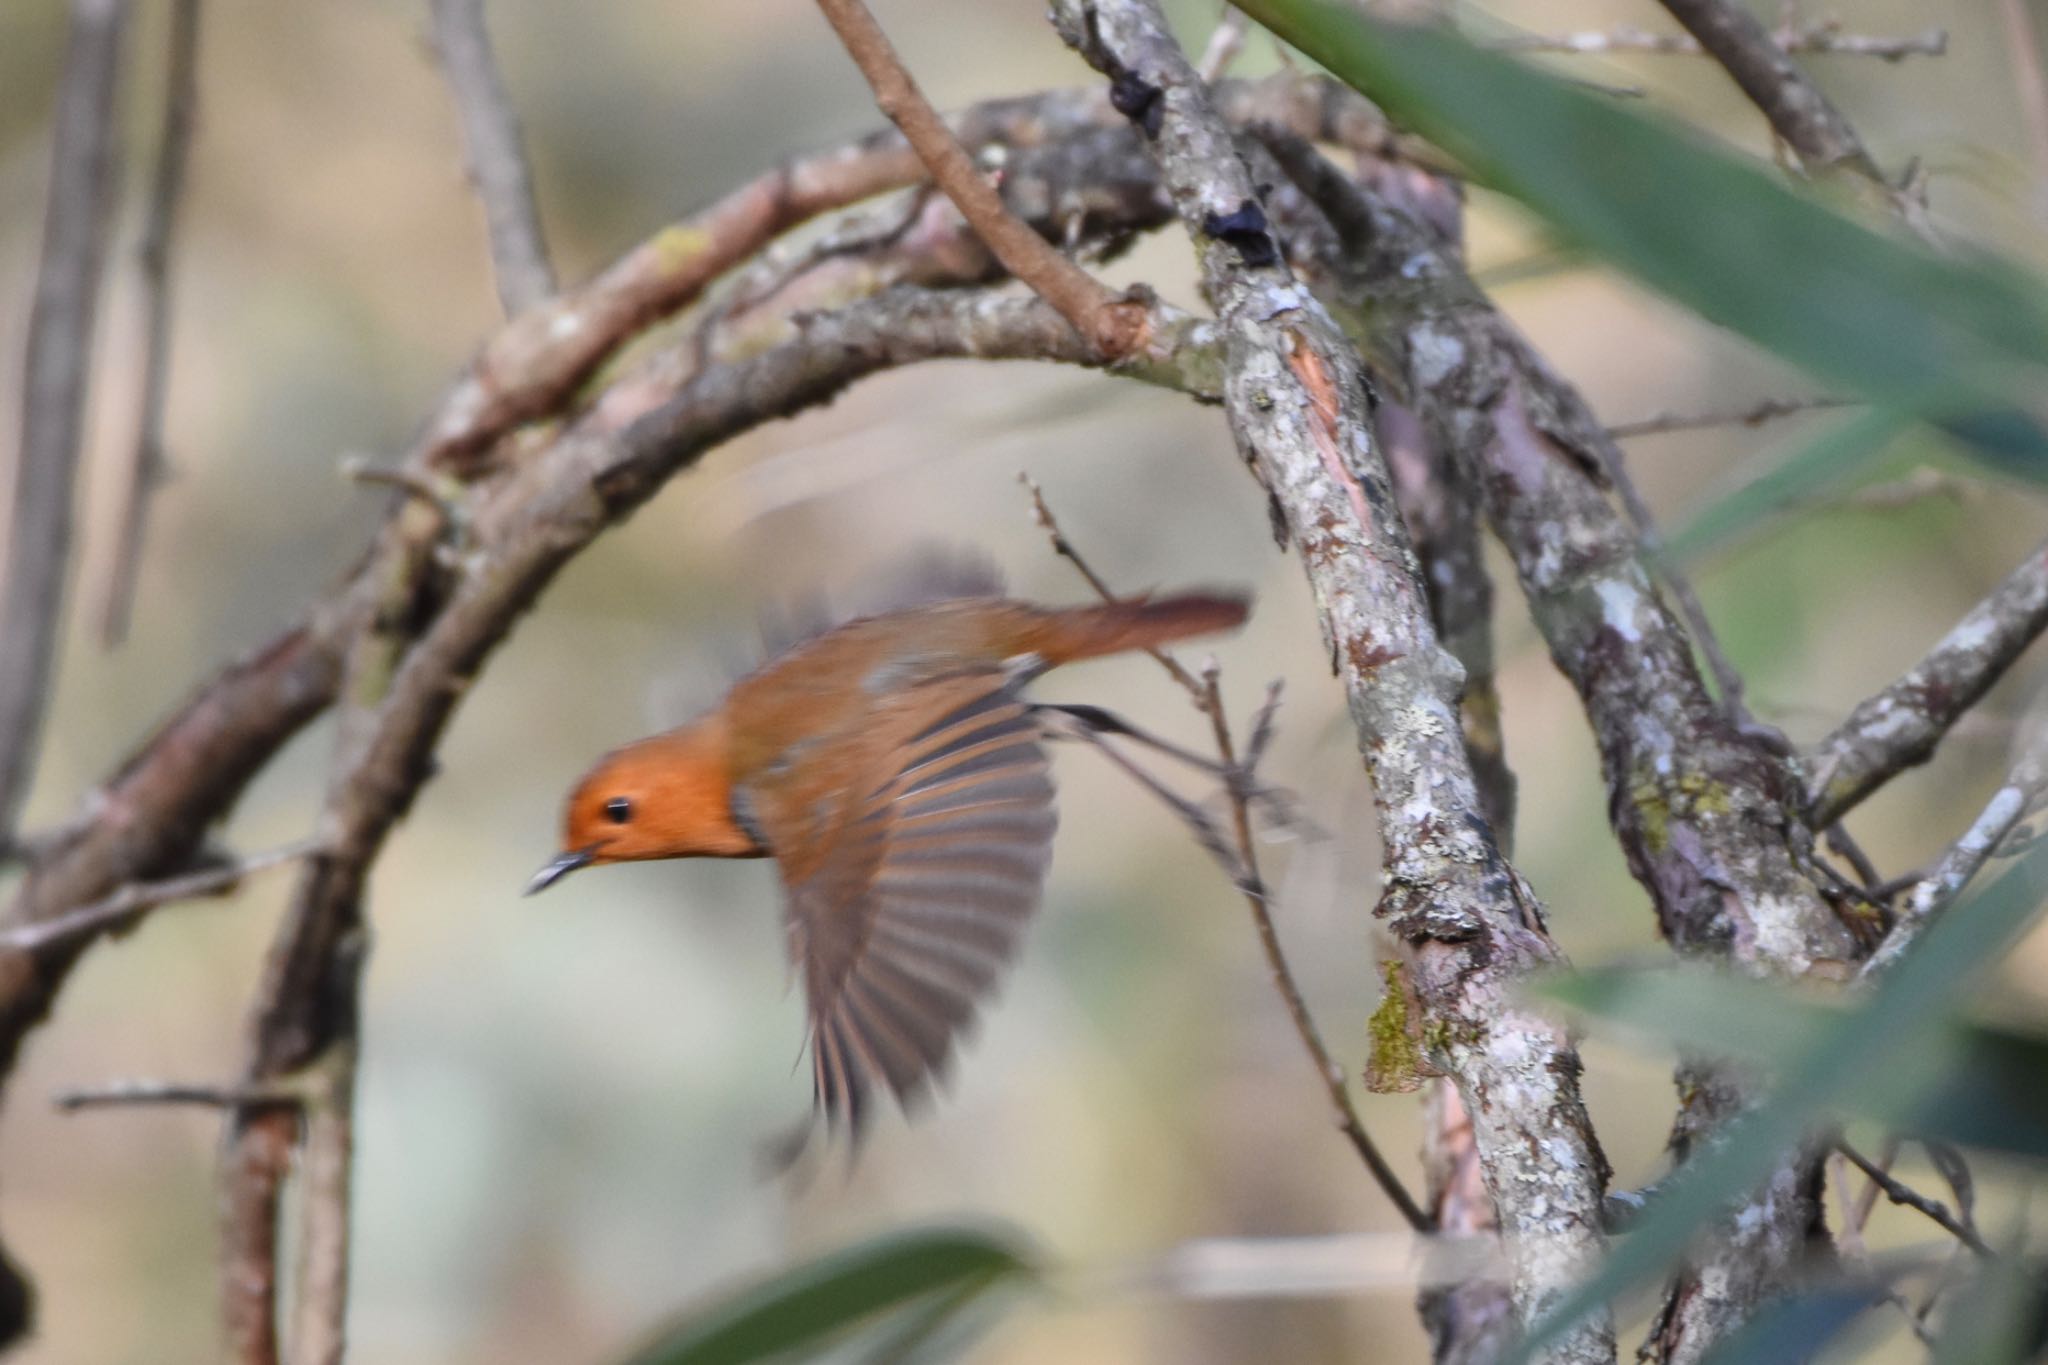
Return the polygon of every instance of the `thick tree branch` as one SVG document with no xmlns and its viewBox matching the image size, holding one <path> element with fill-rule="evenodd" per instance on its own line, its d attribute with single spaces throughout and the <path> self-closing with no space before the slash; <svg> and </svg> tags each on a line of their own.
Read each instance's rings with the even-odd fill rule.
<svg viewBox="0 0 2048 1365">
<path fill-rule="evenodd" d="M 1928 759 L 1949 729 L 1987 692 L 2048 625 L 2048 544 L 2036 548 L 1998 587 L 1959 621 L 1922 659 L 1896 681 L 1856 706 L 1847 720 L 1804 754 L 1811 822 L 1816 829 L 1835 823 L 1891 777 Z"/>
<path fill-rule="evenodd" d="M 1665 935 L 1681 949 L 1723 954 L 1752 971 L 1840 976 L 1850 971 L 1856 946 L 1804 874 L 1795 772 L 1761 736 L 1738 731 L 1711 698 L 1695 666 L 1691 642 L 1647 576 L 1640 543 L 1601 488 L 1615 455 L 1608 437 L 1578 394 L 1551 372 L 1420 225 L 1328 165 L 1300 138 L 1277 132 L 1268 139 L 1288 174 L 1327 213 L 1343 251 L 1308 263 L 1372 342 L 1372 353 L 1400 358 L 1396 382 L 1422 414 L 1427 430 L 1469 468 L 1557 664 L 1577 688 L 1599 742 L 1616 831 L 1636 877 L 1650 890 Z M 1684 1289 L 1669 1357 L 1691 1359 L 1784 1283 L 1816 1214 L 1812 1163 L 1801 1157 L 1780 1170 L 1757 1216 L 1711 1248 Z M 1688 1100 L 1673 1142 L 1680 1150 L 1740 1104 L 1741 1092 L 1702 1073 L 1682 1089 Z"/>
<path fill-rule="evenodd" d="M 1380 915 L 1407 950 L 1432 1062 L 1459 1080 L 1501 1220 L 1523 1322 L 1539 1317 L 1589 1266 L 1601 1246 L 1599 1209 L 1606 1168 L 1576 1090 L 1577 1060 L 1563 1032 L 1513 999 L 1523 974 L 1558 960 L 1533 895 L 1502 856 L 1485 821 L 1458 729 L 1457 702 L 1464 674 L 1432 629 L 1427 600 L 1381 457 L 1366 431 L 1366 385 L 1350 343 L 1285 265 L 1253 181 L 1191 67 L 1149 0 L 1060 0 L 1053 14 L 1063 37 L 1111 80 L 1120 105 L 1147 133 L 1167 188 L 1198 249 L 1204 287 L 1226 336 L 1225 404 L 1241 451 L 1273 501 L 1278 523 L 1298 546 L 1374 784 L 1386 861 Z M 1612 1361 L 1612 1332 L 1599 1320 L 1581 1325 L 1555 1346 L 1552 1360 Z"/>
<path fill-rule="evenodd" d="M 508 318 L 537 304 L 556 290 L 518 125 L 500 76 L 483 15 L 482 0 L 430 0 L 433 45 L 448 81 L 462 124 L 466 166 L 485 213 L 487 233 L 500 302 Z"/>
<path fill-rule="evenodd" d="M 73 525 L 74 475 L 83 438 L 93 338 L 109 217 L 117 189 L 116 85 L 129 14 L 127 0 L 72 0 L 68 44 L 55 110 L 41 261 L 28 325 L 20 428 L 4 563 L 0 565 L 0 848 L 10 843 L 35 765 L 60 628 Z"/>
</svg>

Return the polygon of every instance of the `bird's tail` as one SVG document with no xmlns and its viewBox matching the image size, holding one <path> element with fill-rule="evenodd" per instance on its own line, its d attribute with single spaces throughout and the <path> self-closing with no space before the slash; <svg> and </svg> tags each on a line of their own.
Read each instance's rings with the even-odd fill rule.
<svg viewBox="0 0 2048 1365">
<path fill-rule="evenodd" d="M 1249 613 L 1249 596 L 1240 592 L 1190 592 L 1163 598 L 1140 597 L 1056 612 L 1048 648 L 1043 651 L 1050 663 L 1063 663 L 1136 649 L 1157 648 L 1189 637 L 1223 631 L 1242 625 Z"/>
</svg>

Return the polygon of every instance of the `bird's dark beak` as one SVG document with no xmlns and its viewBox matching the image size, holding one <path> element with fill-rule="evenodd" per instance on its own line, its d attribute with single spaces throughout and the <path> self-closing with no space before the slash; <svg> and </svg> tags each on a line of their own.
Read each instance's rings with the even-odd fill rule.
<svg viewBox="0 0 2048 1365">
<path fill-rule="evenodd" d="M 581 849 L 563 852 L 543 866 L 530 881 L 523 894 L 529 896 L 544 890 L 566 875 L 593 862 L 596 845 Z"/>
</svg>

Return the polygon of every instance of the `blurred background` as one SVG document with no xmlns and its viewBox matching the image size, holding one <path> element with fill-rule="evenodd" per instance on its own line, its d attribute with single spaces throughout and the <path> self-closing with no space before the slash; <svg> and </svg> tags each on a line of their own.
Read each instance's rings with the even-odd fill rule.
<svg viewBox="0 0 2048 1365">
<path fill-rule="evenodd" d="M 1243 582 L 1260 597 L 1252 627 L 1213 646 L 1240 714 L 1275 676 L 1290 685 L 1269 777 L 1296 789 L 1330 838 L 1271 849 L 1280 928 L 1331 1046 L 1355 1074 L 1377 988 L 1371 803 L 1297 568 L 1277 552 L 1219 414 L 1134 385 L 1044 368 L 953 364 L 869 380 L 825 411 L 759 430 L 718 453 L 575 563 L 493 661 L 441 747 L 442 769 L 377 867 L 360 1125 L 354 1345 L 364 1362 L 599 1361 L 696 1296 L 796 1254 L 931 1215 L 1015 1222 L 1065 1263 L 1112 1275 L 1192 1237 L 1396 1231 L 1400 1224 L 1334 1132 L 1236 899 L 1175 823 L 1084 752 L 1059 757 L 1063 817 L 1048 897 L 1022 958 L 941 1102 L 915 1126 L 886 1117 L 856 1167 L 830 1161 L 795 1183 L 761 1179 L 755 1149 L 809 1104 L 769 868 L 679 862 L 586 873 L 539 902 L 517 894 L 555 839 L 560 797 L 596 753 L 689 716 L 758 656 L 757 616 L 811 593 L 837 594 L 918 543 L 973 544 L 1000 562 L 1019 594 L 1059 602 L 1086 595 L 1032 524 L 1015 475 L 1028 468 L 1094 564 L 1120 588 Z M 348 454 L 395 454 L 497 317 L 477 210 L 418 4 L 212 2 L 205 20 L 200 123 L 179 260 L 169 435 L 175 478 L 155 505 L 133 634 L 114 652 L 72 627 L 29 825 L 57 821 L 163 712 L 222 660 L 258 642 L 351 562 L 382 504 L 336 472 Z M 41 1287 L 40 1334 L 23 1363 L 200 1361 L 215 1354 L 213 1115 L 139 1110 L 60 1117 L 52 1092 L 115 1077 L 222 1079 L 238 1062 L 243 1014 L 289 875 L 268 874 L 230 902 L 172 908 L 90 955 L 12 1082 L 0 1135 L 0 1229 Z M 570 283 L 789 152 L 842 141 L 877 124 L 867 92 L 807 0 L 582 6 L 503 0 L 488 9 L 562 278 Z M 1808 741 L 1911 661 L 2041 536 L 2042 503 L 2021 489 L 1981 485 L 1884 511 L 1830 506 L 1752 537 L 1703 566 L 1698 582 L 1763 716 Z M 1889 65 L 1835 56 L 1808 63 L 1888 168 L 1921 158 L 1941 225 L 2048 272 L 2043 184 L 2028 149 L 1996 4 L 1941 6 L 1949 54 Z M 1556 262 L 1516 211 L 1475 196 L 1471 257 L 1545 353 L 1613 422 L 1812 392 L 1808 383 L 1606 273 Z M 1654 921 L 1613 844 L 1587 726 L 1504 575 L 1498 634 L 1510 756 L 1523 781 L 1517 856 L 1578 963 L 1654 952 Z M 1195 1304 L 1099 1291 L 1087 1276 L 1005 1320 L 976 1357 L 993 1361 L 1413 1360 L 1424 1351 L 1406 1283 L 1347 1298 Z M 87 620 L 105 576 L 141 352 L 132 250 L 157 119 L 164 13 L 142 5 L 130 46 L 128 199 L 101 328 L 76 619 Z M 11 433 L 40 224 L 63 6 L 0 6 L 0 426 Z M 888 0 L 874 8 L 939 104 L 1092 80 L 1026 0 L 944 5 Z M 1909 870 L 1957 834 L 1993 788 L 2039 660 L 2004 684 L 1929 767 L 1897 783 L 1851 822 L 1884 872 Z M 1672 524 L 1816 429 L 1797 420 L 1634 441 L 1637 477 Z M 1671 1101 L 1664 1063 L 1591 1044 L 1588 1095 L 1620 1185 L 1655 1176 Z M 1626 87 L 1761 154 L 1763 124 L 1716 69 L 1685 58 L 1563 59 L 1575 75 Z M 331 734 L 316 727 L 245 798 L 225 838 L 250 852 L 304 835 L 316 810 Z M 1099 702 L 1195 743 L 1199 719 L 1149 662 L 1132 657 L 1054 675 L 1047 696 Z M 1658 22 L 1648 3 L 1521 4 L 1487 14 L 1548 32 Z M 1168 234 L 1114 268 L 1192 304 L 1190 253 Z M 1368 1124 L 1418 1184 L 1414 1097 L 1366 1097 Z M 1932 11 L 1909 0 L 1849 0 L 1834 12 L 1855 32 L 1917 33 Z M 2047 1007 L 2048 944 L 2037 940 L 2006 973 L 2015 1004 Z M 1218 8 L 1179 2 L 1173 14 L 1198 48 Z M 1942 458 L 1906 439 L 1893 473 Z M 1272 47 L 1254 37 L 1240 71 L 1271 69 Z M 1880 1211 L 1873 1240 L 1921 1235 Z"/>
</svg>

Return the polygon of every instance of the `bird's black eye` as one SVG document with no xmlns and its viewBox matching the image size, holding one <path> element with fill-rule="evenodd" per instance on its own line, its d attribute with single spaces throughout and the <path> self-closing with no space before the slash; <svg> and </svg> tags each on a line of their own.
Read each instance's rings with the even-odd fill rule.
<svg viewBox="0 0 2048 1365">
<path fill-rule="evenodd" d="M 624 797 L 613 797 L 605 803 L 604 812 L 611 821 L 617 824 L 625 824 L 630 820 L 632 813 L 632 802 Z"/>
</svg>

